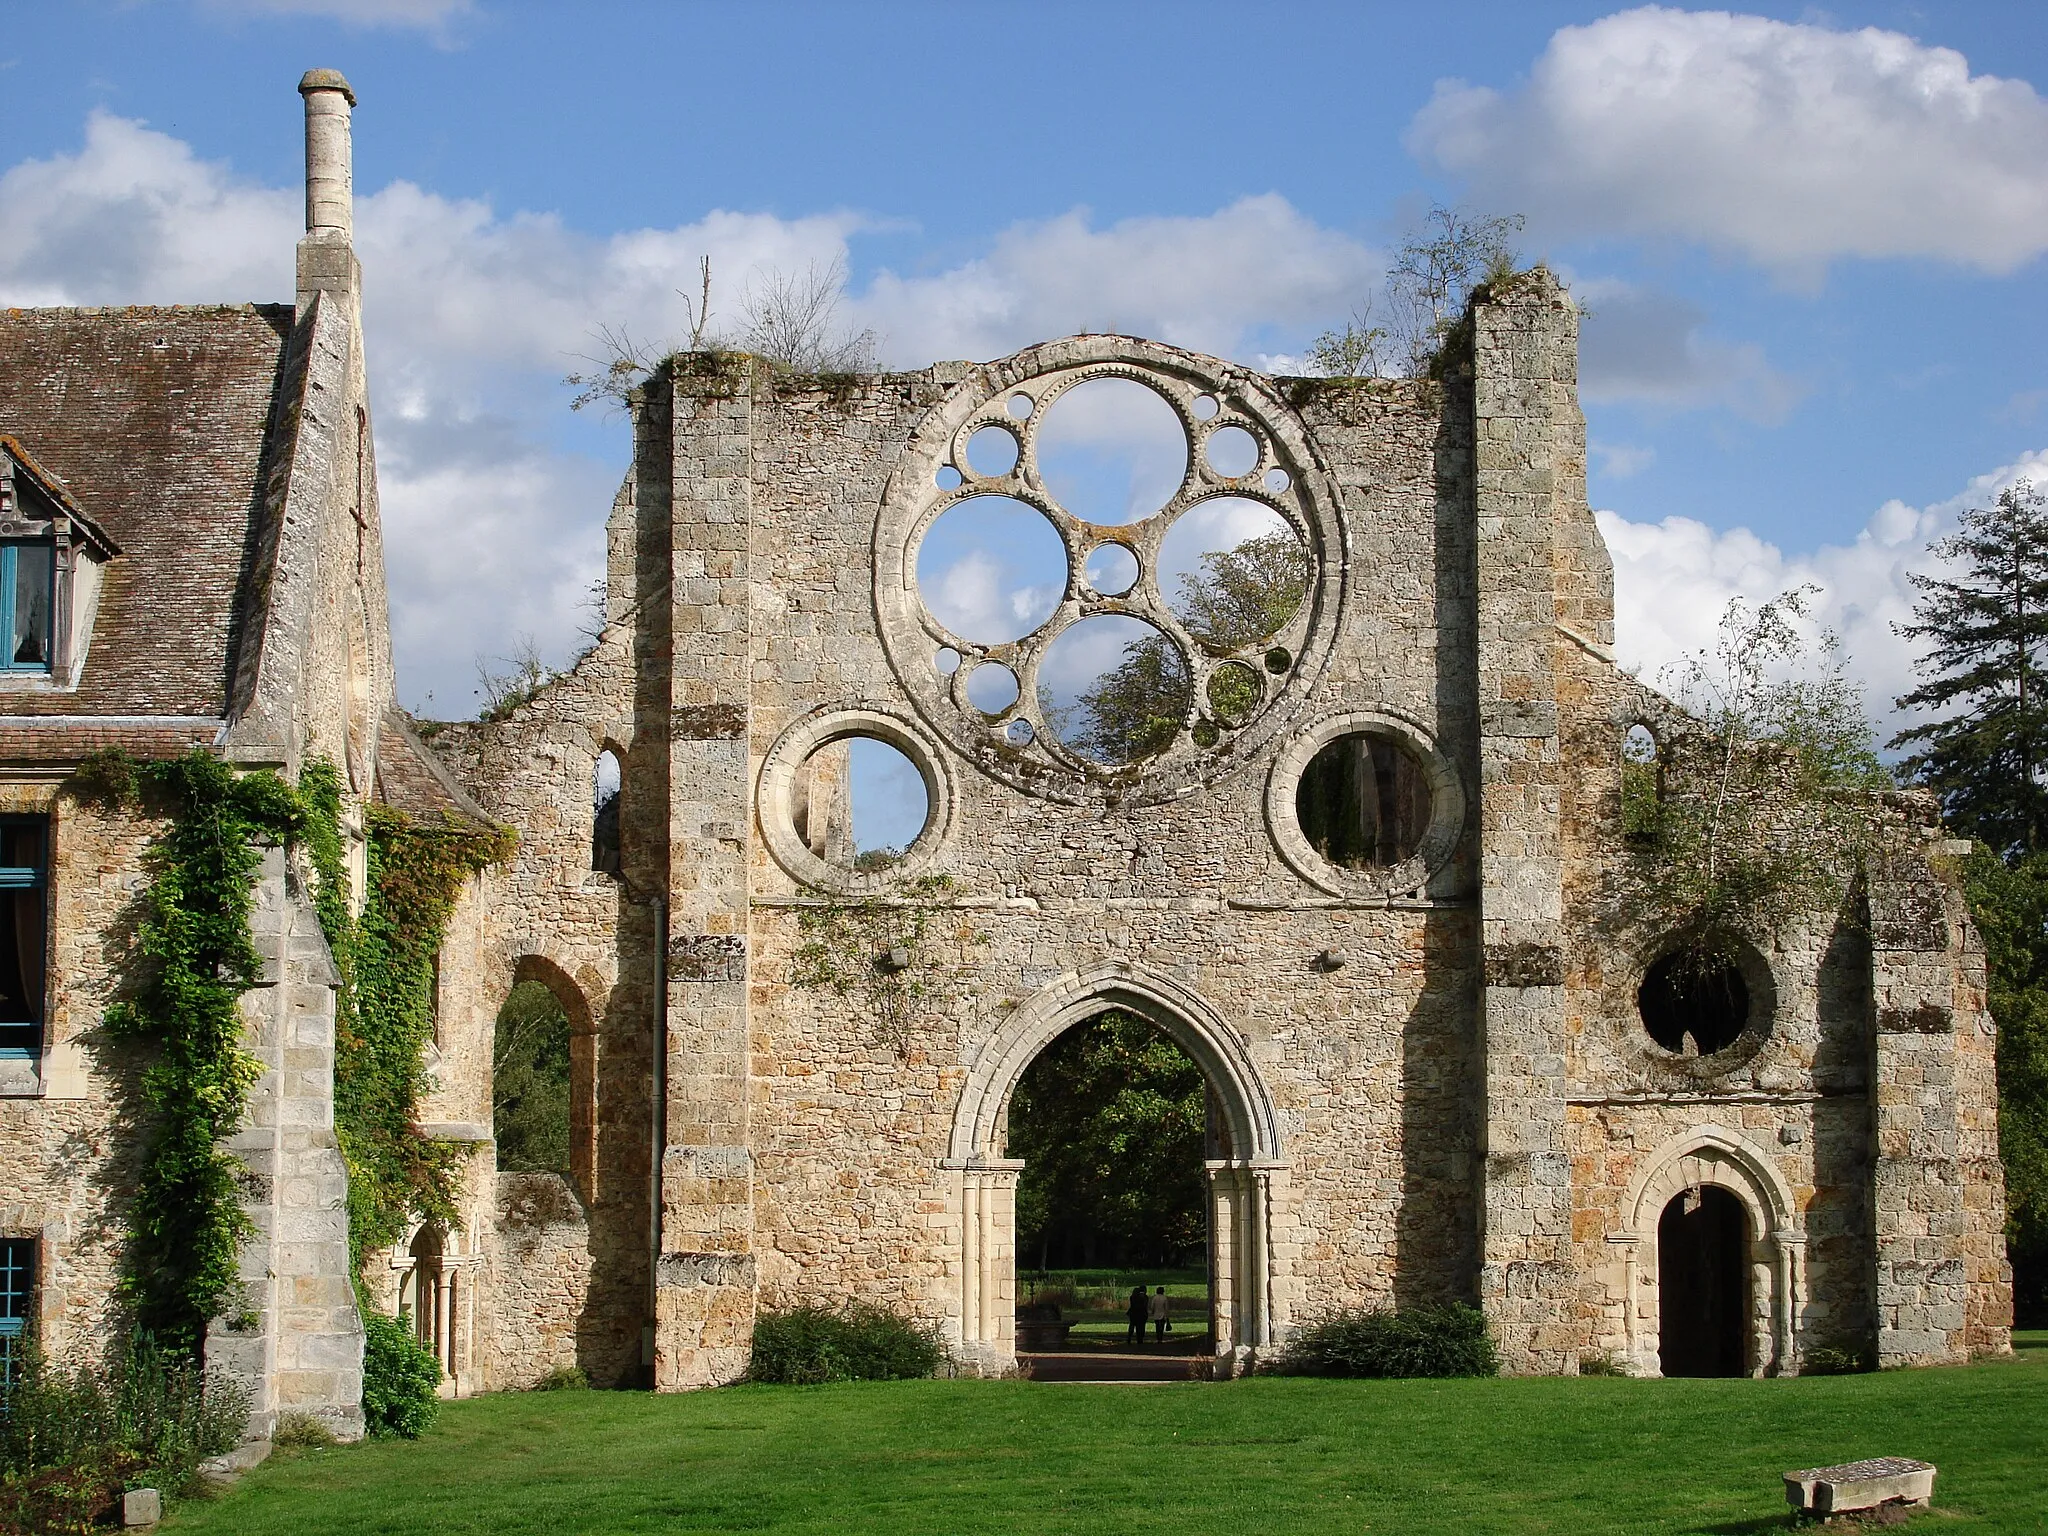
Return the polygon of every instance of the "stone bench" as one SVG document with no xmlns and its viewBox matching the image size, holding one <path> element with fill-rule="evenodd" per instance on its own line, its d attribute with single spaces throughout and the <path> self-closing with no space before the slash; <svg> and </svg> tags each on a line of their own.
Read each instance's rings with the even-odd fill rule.
<svg viewBox="0 0 2048 1536">
<path fill-rule="evenodd" d="M 1805 1512 L 1822 1516 L 1867 1509 L 1894 1502 L 1921 1507 L 1929 1505 L 1937 1469 L 1931 1464 L 1904 1458 L 1886 1457 L 1783 1474 L 1787 1503 Z"/>
</svg>

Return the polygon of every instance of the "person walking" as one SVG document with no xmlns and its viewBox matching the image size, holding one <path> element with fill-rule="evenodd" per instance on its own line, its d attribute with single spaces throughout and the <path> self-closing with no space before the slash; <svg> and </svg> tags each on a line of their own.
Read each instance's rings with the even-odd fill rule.
<svg viewBox="0 0 2048 1536">
<path fill-rule="evenodd" d="M 1143 1285 L 1139 1284 L 1133 1288 L 1127 1303 L 1127 1331 L 1126 1344 L 1131 1345 L 1142 1345 L 1148 1313 L 1147 1294 Z"/>
<path fill-rule="evenodd" d="M 1165 1285 L 1160 1285 L 1150 1299 L 1149 1306 L 1149 1315 L 1154 1324 L 1156 1341 L 1162 1343 L 1171 1327 L 1170 1316 L 1170 1304 Z"/>
</svg>

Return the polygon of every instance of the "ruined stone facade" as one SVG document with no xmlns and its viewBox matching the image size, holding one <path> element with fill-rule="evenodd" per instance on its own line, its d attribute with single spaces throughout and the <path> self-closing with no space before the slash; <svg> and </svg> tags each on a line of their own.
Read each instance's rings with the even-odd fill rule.
<svg viewBox="0 0 2048 1536">
<path fill-rule="evenodd" d="M 985 365 L 825 380 L 792 379 L 750 360 L 696 354 L 664 367 L 636 401 L 636 461 L 611 518 L 608 626 L 584 662 L 498 725 L 449 727 L 435 741 L 484 808 L 521 829 L 522 846 L 483 922 L 498 995 L 520 974 L 547 978 L 589 1039 L 578 1073 L 591 1289 L 557 1318 L 508 1247 L 488 1275 L 538 1339 L 576 1337 L 595 1374 L 623 1367 L 644 1328 L 656 1385 L 687 1388 L 739 1375 L 756 1309 L 858 1297 L 937 1321 L 967 1366 L 1000 1372 L 1013 1361 L 1015 1163 L 1003 1148 L 1008 1091 L 1050 1038 L 1111 1005 L 1153 1020 L 1205 1068 L 1214 1097 L 1212 1252 L 1216 1347 L 1224 1370 L 1255 1362 L 1298 1320 L 1329 1307 L 1471 1300 L 1485 1307 L 1511 1370 L 1571 1373 L 1588 1354 L 1659 1370 L 1659 1219 L 1722 1188 L 1741 1203 L 1742 1367 L 1786 1373 L 1809 1347 L 1873 1347 L 1891 1365 L 2006 1348 L 2008 1306 L 1983 965 L 1929 807 L 1906 796 L 1871 808 L 1886 853 L 1866 895 L 1750 947 L 1750 1005 L 1737 1040 L 1703 1056 L 1662 1049 L 1643 1029 L 1636 993 L 1657 946 L 1615 937 L 1598 900 L 1620 860 L 1621 739 L 1632 724 L 1683 730 L 1672 708 L 1613 665 L 1611 565 L 1585 500 L 1574 305 L 1541 270 L 1476 304 L 1470 373 L 1444 383 L 1284 381 L 1130 337 L 1076 336 Z M 1149 567 L 1179 510 L 1221 492 L 1264 501 L 1309 551 L 1310 597 L 1280 633 L 1238 653 L 1195 644 L 1162 613 L 1156 585 L 1105 598 L 1079 574 L 1094 541 L 1122 541 Z M 1170 630 L 1196 670 L 1190 704 L 1161 752 L 1112 772 L 1068 752 L 1031 700 L 1045 637 L 1097 613 L 1139 613 Z M 1069 586 L 1036 640 L 973 647 L 931 616 L 916 590 L 916 541 L 948 504 L 986 491 L 1046 507 L 1069 542 Z M 1172 406 L 1190 441 L 1184 486 L 1155 518 L 1112 530 L 1062 517 L 1031 464 L 1036 426 L 1062 391 L 1104 376 L 1139 380 Z M 1399 746 L 1428 795 L 1414 848 L 1389 866 L 1341 867 L 1320 855 L 1296 812 L 1301 778 L 1327 743 L 1358 734 Z M 927 784 L 930 820 L 897 865 L 859 873 L 825 846 L 816 750 L 861 735 L 903 750 Z M 925 967 L 943 983 L 906 1019 L 797 980 L 807 911 L 888 912 L 891 902 L 925 912 L 924 952 L 858 958 Z M 591 767 L 605 749 L 623 762 L 623 880 L 591 872 Z M 1240 660 L 1258 668 L 1258 702 L 1228 720 L 1204 701 L 1203 679 Z M 990 663 L 1020 674 L 1021 702 L 992 717 L 966 703 L 963 678 Z M 1022 470 L 977 477 L 963 445 L 990 423 L 1020 438 Z M 1246 476 L 1214 472 L 1202 445 L 1233 424 L 1260 444 Z M 560 1349 L 498 1349 L 495 1369 L 528 1375 Z"/>
<path fill-rule="evenodd" d="M 1729 1037 L 1701 1050 L 1658 1045 L 1638 1005 L 1660 942 L 1611 922 L 1626 731 L 1685 732 L 1673 708 L 1613 665 L 1611 565 L 1585 500 L 1574 305 L 1540 269 L 1484 292 L 1472 308 L 1469 362 L 1444 381 L 1284 380 L 1128 336 L 1074 336 L 989 364 L 811 379 L 718 353 L 673 358 L 634 397 L 634 460 L 610 517 L 605 627 L 587 655 L 500 720 L 419 728 L 393 708 L 357 268 L 348 235 L 347 86 L 308 76 L 308 225 L 294 310 L 15 312 L 1 326 L 19 366 L 0 371 L 0 433 L 26 442 L 17 470 L 79 527 L 73 649 L 49 678 L 0 677 L 0 816 L 49 817 L 47 999 L 34 1052 L 0 1058 L 0 1238 L 36 1243 L 35 1323 L 60 1353 L 109 1337 L 133 1156 L 133 1066 L 94 1034 L 119 981 L 153 825 L 76 803 L 63 779 L 96 746 L 163 754 L 199 745 L 289 775 L 318 754 L 342 765 L 358 890 L 364 803 L 498 819 L 519 831 L 518 853 L 465 891 L 445 939 L 421 1133 L 464 1146 L 459 1215 L 370 1258 L 362 1294 L 414 1317 L 460 1393 L 520 1387 L 567 1365 L 602 1385 L 707 1386 L 742 1374 L 758 1310 L 860 1299 L 933 1321 L 970 1371 L 1014 1365 L 1016 1162 L 1004 1146 L 1010 1090 L 1048 1041 L 1112 1006 L 1170 1033 L 1209 1078 L 1212 1306 L 1218 1370 L 1246 1370 L 1325 1308 L 1467 1300 L 1485 1307 L 1510 1370 L 1569 1373 L 1597 1354 L 1650 1374 L 1670 1364 L 1659 1299 L 1683 1283 L 1667 1221 L 1723 1213 L 1737 1370 L 1793 1372 L 1808 1349 L 1870 1347 L 1889 1365 L 2006 1349 L 2010 1313 L 1984 968 L 1931 806 L 1909 795 L 1869 803 L 1876 855 L 1847 901 L 1741 943 L 1744 1002 Z M 267 1072 L 240 1147 L 260 1237 L 244 1258 L 251 1303 L 208 1347 L 258 1389 L 258 1430 L 286 1410 L 356 1426 L 361 1334 L 346 1268 L 343 1168 L 332 1137 L 333 971 L 298 868 L 273 850 L 257 895 L 266 975 L 245 1006 Z M 938 622 L 917 585 L 917 548 L 935 519 L 977 493 L 1036 505 L 1064 540 L 1069 574 L 1050 615 L 1023 639 L 976 646 Z M 1034 458 L 1047 410 L 1096 379 L 1133 382 L 1171 410 L 1188 447 L 1180 488 L 1135 522 L 1089 525 L 1060 508 Z M 1110 614 L 1153 622 L 1187 673 L 1186 695 L 1131 766 L 1106 768 L 1071 749 L 1033 687 L 1050 646 L 1073 623 Z M 1156 566 L 1175 518 L 1222 494 L 1260 505 L 1300 542 L 1305 595 L 1270 635 L 1197 637 L 1173 611 Z M 570 1173 L 501 1174 L 492 1159 L 492 1021 L 513 985 L 534 980 L 561 1000 L 573 1033 Z M 865 736 L 903 751 L 926 787 L 928 823 L 895 863 L 864 869 L 847 856 L 846 743 Z M 1399 847 L 1342 859 L 1302 810 L 1336 748 L 1399 780 Z M 917 980 L 833 989 L 804 980 L 820 923 L 845 918 L 850 975 Z M 593 777 L 604 753 L 621 765 L 616 868 L 596 845 Z M 150 494 L 162 483 L 221 517 L 167 545 Z M 1121 596 L 1090 585 L 1087 556 L 1120 543 L 1142 572 Z M 989 426 L 1010 434 L 1020 467 L 977 475 L 964 444 Z M 1009 668 L 1018 702 L 987 714 L 966 693 L 977 669 Z M 1257 458 L 1241 475 L 1216 469 L 1208 445 L 1226 429 L 1248 434 Z"/>
</svg>

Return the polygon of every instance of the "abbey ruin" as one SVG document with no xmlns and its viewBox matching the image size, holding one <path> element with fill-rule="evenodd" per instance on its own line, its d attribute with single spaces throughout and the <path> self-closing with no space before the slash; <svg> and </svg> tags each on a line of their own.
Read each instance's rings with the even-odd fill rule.
<svg viewBox="0 0 2048 1536">
<path fill-rule="evenodd" d="M 1253 1370 L 1299 1321 L 1331 1307 L 1469 1301 L 1484 1309 L 1509 1370 L 1570 1374 L 1595 1353 L 1650 1375 L 1686 1359 L 1728 1373 L 1795 1373 L 1807 1349 L 1867 1342 L 1886 1365 L 1944 1362 L 2008 1347 L 2010 1306 L 1984 965 L 1931 800 L 1871 796 L 1872 854 L 1844 897 L 1774 932 L 1727 933 L 1719 1015 L 1651 1017 L 1672 938 L 1616 920 L 1625 736 L 1641 726 L 1669 753 L 1691 725 L 1614 661 L 1612 567 L 1587 503 L 1574 303 L 1542 268 L 1481 290 L 1442 380 L 1288 380 L 1131 336 L 1085 335 L 915 372 L 806 377 L 725 352 L 672 357 L 633 394 L 633 462 L 611 512 L 604 631 L 584 659 L 498 720 L 414 728 L 392 705 L 355 263 L 347 241 L 346 87 L 309 77 L 308 104 L 339 110 L 341 138 L 310 139 L 309 226 L 296 313 L 232 320 L 305 396 L 289 444 L 265 449 L 261 393 L 230 544 L 304 559 L 260 591 L 284 616 L 223 626 L 188 700 L 104 703 L 1 676 L 7 811 L 53 828 L 50 1002 L 0 1101 L 0 1226 L 38 1244 L 40 1318 L 51 1337 L 106 1328 L 124 1160 L 89 1038 L 108 995 L 96 894 L 140 867 L 142 839 L 62 796 L 92 713 L 292 771 L 317 747 L 348 767 L 350 795 L 512 826 L 518 851 L 465 891 L 443 950 L 423 1133 L 464 1148 L 462 1211 L 372 1261 L 367 1293 L 418 1318 L 461 1392 L 521 1386 L 564 1363 L 600 1382 L 690 1388 L 738 1379 L 758 1310 L 858 1298 L 935 1322 L 964 1370 L 1012 1370 L 1017 1286 L 1008 1095 L 1047 1042 L 1112 1006 L 1156 1024 L 1200 1064 L 1210 1084 L 1210 1263 L 1216 1371 Z M 293 1402 L 346 1406 L 349 1332 L 333 1243 L 339 1166 L 322 1162 L 320 1006 L 302 999 L 258 1109 L 295 1132 L 306 1175 L 264 1164 L 263 1322 L 245 1369 Z M 1041 518 L 1066 576 L 1028 632 L 989 640 L 951 628 L 919 577 L 919 547 L 941 518 L 996 497 Z M 572 1023 L 572 1175 L 497 1173 L 490 1149 L 492 1021 L 515 981 L 546 984 Z M 1068 505 L 1040 457 L 1044 423 L 1106 381 L 1171 414 L 1184 449 L 1176 486 L 1131 516 Z M 1299 589 L 1270 627 L 1208 628 L 1177 603 L 1161 564 L 1177 523 L 1226 498 L 1286 533 Z M 1148 627 L 1172 702 L 1122 758 L 1077 735 L 1041 684 L 1068 632 L 1109 619 Z M 146 546 L 147 506 L 96 471 L 83 387 L 36 398 L 0 383 L 0 425 L 122 552 Z M 898 859 L 858 860 L 837 823 L 847 745 L 866 739 L 902 752 L 924 785 L 927 818 Z M 116 555 L 74 624 L 77 690 L 146 638 L 122 613 L 145 598 Z M 53 324 L 71 327 L 84 383 L 100 337 L 198 327 L 197 311 L 7 316 L 13 370 Z M 282 850 L 272 854 L 282 987 L 318 994 L 322 963 Z M 838 989 L 802 980 L 821 922 L 854 938 Z M 1667 1298 L 1711 1294 L 1712 1338 L 1664 1338 Z M 290 644 L 301 687 L 267 694 L 251 649 Z M 614 850 L 591 791 L 603 755 L 620 765 Z M 222 613 L 257 587 L 227 559 Z"/>
</svg>

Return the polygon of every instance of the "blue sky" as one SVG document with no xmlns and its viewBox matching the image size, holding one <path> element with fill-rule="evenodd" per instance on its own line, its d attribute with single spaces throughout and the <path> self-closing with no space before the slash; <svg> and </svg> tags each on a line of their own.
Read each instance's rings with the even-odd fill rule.
<svg viewBox="0 0 2048 1536">
<path fill-rule="evenodd" d="M 1372 292 L 1403 233 L 1434 199 L 1529 217 L 1522 250 L 1555 263 L 1590 305 L 1583 369 L 1596 505 L 1617 558 L 1623 657 L 1651 671 L 1706 638 L 1726 598 L 1816 580 L 1878 705 L 1907 682 L 1910 657 L 1890 633 L 1926 539 L 2013 475 L 2048 468 L 2048 321 L 2040 259 L 2048 234 L 2048 8 L 2018 4 L 1758 6 L 1736 14 L 1589 5 L 823 4 L 529 5 L 388 0 L 12 4 L 0 34 L 0 302 L 286 300 L 299 213 L 301 71 L 340 67 L 357 88 L 356 181 L 402 697 L 437 714 L 470 712 L 476 654 L 503 656 L 529 633 L 554 660 L 568 656 L 626 449 L 622 421 L 570 410 L 560 380 L 600 324 L 660 342 L 679 334 L 699 255 L 712 254 L 721 316 L 764 274 L 846 263 L 846 323 L 873 329 L 890 365 L 992 355 L 1069 330 L 1122 328 L 1276 367 Z"/>
</svg>

